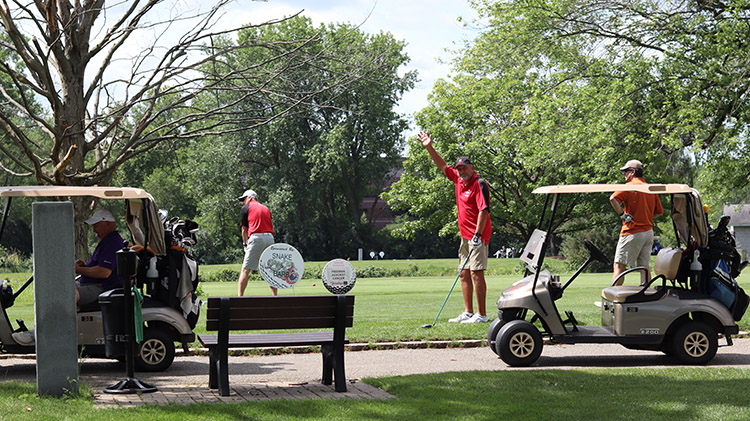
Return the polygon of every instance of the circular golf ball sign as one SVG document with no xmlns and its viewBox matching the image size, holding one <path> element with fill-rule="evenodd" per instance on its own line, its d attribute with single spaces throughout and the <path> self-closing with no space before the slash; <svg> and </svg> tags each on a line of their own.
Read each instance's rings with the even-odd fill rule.
<svg viewBox="0 0 750 421">
<path fill-rule="evenodd" d="M 322 282 L 327 290 L 334 294 L 345 294 L 353 288 L 356 281 L 356 274 L 354 268 L 348 261 L 341 259 L 334 259 L 327 263 L 323 269 L 322 274 Z"/>
<path fill-rule="evenodd" d="M 260 256 L 258 269 L 262 278 L 271 286 L 280 289 L 285 289 L 293 287 L 302 277 L 304 270 L 304 262 L 300 253 L 291 245 L 284 243 L 276 243 L 266 248 Z"/>
</svg>

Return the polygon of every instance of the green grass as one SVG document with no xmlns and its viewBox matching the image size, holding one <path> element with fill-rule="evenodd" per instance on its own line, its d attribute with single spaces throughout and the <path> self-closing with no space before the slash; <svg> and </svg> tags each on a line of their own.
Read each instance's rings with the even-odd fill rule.
<svg viewBox="0 0 750 421">
<path fill-rule="evenodd" d="M 291 400 L 228 404 L 230 403 L 154 406 L 145 406 L 128 409 L 107 409 L 93 408 L 91 400 L 87 396 L 58 399 L 37 397 L 34 383 L 0 382 L 0 412 L 5 420 L 91 420 L 100 419 L 123 420 L 143 419 L 154 420 L 343 420 L 359 419 L 430 420 L 494 420 L 501 419 L 524 420 L 630 420 L 637 419 L 680 420 L 750 420 L 750 403 L 746 396 L 746 386 L 750 380 L 750 371 L 744 369 L 675 367 L 667 369 L 599 369 L 492 371 L 447 373 L 366 379 L 364 380 L 395 395 L 396 399 L 376 401 L 337 400 L 329 399 L 298 401 Z"/>
<path fill-rule="evenodd" d="M 432 324 L 456 278 L 457 259 L 437 259 L 420 261 L 392 261 L 384 260 L 353 263 L 360 264 L 375 264 L 393 267 L 414 265 L 452 271 L 450 275 L 428 276 L 369 278 L 358 279 L 351 293 L 355 295 L 355 313 L 354 326 L 346 331 L 350 341 L 368 343 L 389 341 L 485 339 L 487 334 L 487 324 L 472 325 L 448 323 L 448 319 L 463 311 L 460 284 L 456 285 L 436 325 L 430 329 L 420 328 L 424 324 Z M 611 282 L 611 273 L 589 274 L 584 273 L 576 279 L 557 303 L 560 314 L 567 310 L 572 310 L 581 325 L 600 325 L 601 310 L 593 304 L 600 300 L 601 290 Z M 503 290 L 520 278 L 520 274 L 488 275 L 487 311 L 491 319 L 496 316 L 495 302 Z M 24 319 L 29 327 L 33 324 L 33 285 L 22 294 L 8 313 L 11 320 L 18 318 Z M 280 291 L 281 295 L 329 294 L 319 279 L 302 279 L 294 288 Z M 203 282 L 201 286 L 203 300 L 208 296 L 236 296 L 236 282 Z M 519 259 L 490 259 L 490 269 L 501 272 L 518 265 Z M 249 284 L 245 295 L 270 295 L 266 282 L 256 281 Z M 14 288 L 18 288 L 29 274 L 11 274 L 7 278 L 12 280 Z M 750 330 L 750 317 L 745 317 L 739 324 L 741 330 Z M 202 266 L 201 271 L 212 271 L 228 268 L 224 266 Z M 750 283 L 750 275 L 746 272 L 737 280 L 742 284 Z M 195 330 L 197 334 L 205 332 L 205 324 L 201 318 Z M 561 279 L 564 283 L 570 276 L 570 271 L 562 271 Z M 561 270 L 562 263 L 548 258 Z M 229 268 L 238 269 L 239 265 L 230 265 Z M 628 278 L 629 282 L 637 282 L 636 278 Z M 326 263 L 311 262 L 322 266 Z"/>
</svg>

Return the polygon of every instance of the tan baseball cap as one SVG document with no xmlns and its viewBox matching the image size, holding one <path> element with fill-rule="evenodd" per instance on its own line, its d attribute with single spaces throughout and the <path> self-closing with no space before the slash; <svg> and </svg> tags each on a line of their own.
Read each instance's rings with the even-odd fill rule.
<svg viewBox="0 0 750 421">
<path fill-rule="evenodd" d="M 624 171 L 628 169 L 643 169 L 643 167 L 642 163 L 638 160 L 629 160 L 621 169 L 620 167 L 620 171 Z"/>
</svg>

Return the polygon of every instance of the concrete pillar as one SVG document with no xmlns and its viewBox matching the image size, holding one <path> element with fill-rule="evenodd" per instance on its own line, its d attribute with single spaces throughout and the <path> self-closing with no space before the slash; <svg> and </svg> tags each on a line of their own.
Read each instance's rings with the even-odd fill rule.
<svg viewBox="0 0 750 421">
<path fill-rule="evenodd" d="M 75 295 L 74 210 L 71 202 L 34 202 L 32 206 L 32 228 L 35 306 L 37 391 L 39 395 L 55 396 L 78 392 L 78 361 L 77 328 Z"/>
</svg>

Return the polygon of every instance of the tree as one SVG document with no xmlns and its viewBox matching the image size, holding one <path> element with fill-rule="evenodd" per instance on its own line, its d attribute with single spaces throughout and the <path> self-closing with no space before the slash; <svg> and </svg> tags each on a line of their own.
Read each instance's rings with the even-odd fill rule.
<svg viewBox="0 0 750 421">
<path fill-rule="evenodd" d="M 480 36 L 464 48 L 455 63 L 456 74 L 452 81 L 440 81 L 433 89 L 431 105 L 419 114 L 417 122 L 435 136 L 439 150 L 449 160 L 463 154 L 473 156 L 481 175 L 487 178 L 493 190 L 493 227 L 526 238 L 537 225 L 542 201 L 529 193 L 544 184 L 614 182 L 622 180 L 617 170 L 626 159 L 637 158 L 646 163 L 648 181 L 688 181 L 691 148 L 732 147 L 734 138 L 745 137 L 747 117 L 748 57 L 747 9 L 744 2 L 732 2 L 729 7 L 717 2 L 630 2 L 555 0 L 474 1 L 489 24 Z M 428 226 L 453 232 L 451 192 L 418 145 L 413 144 L 405 175 L 388 197 L 389 203 L 414 215 L 411 230 Z M 611 212 L 605 200 L 595 196 L 579 204 L 562 202 L 561 221 L 590 225 L 611 224 Z"/>
<path fill-rule="evenodd" d="M 277 239 L 296 246 L 305 257 L 326 259 L 332 256 L 356 255 L 356 250 L 373 236 L 370 225 L 362 223 L 360 204 L 364 195 L 380 193 L 383 183 L 378 183 L 397 165 L 403 142 L 401 135 L 407 122 L 392 110 L 403 92 L 412 87 L 416 76 L 413 71 L 398 76 L 398 69 L 409 60 L 403 51 L 404 43 L 387 34 L 367 35 L 351 24 L 312 25 L 308 18 L 294 17 L 272 26 L 241 30 L 238 40 L 216 39 L 213 45 L 228 48 L 235 43 L 269 46 L 265 48 L 238 50 L 204 66 L 207 76 L 239 68 L 246 69 L 240 77 L 215 81 L 225 90 L 205 93 L 196 99 L 204 103 L 230 104 L 231 112 L 253 114 L 258 118 L 275 117 L 262 127 L 238 120 L 233 132 L 199 139 L 179 145 L 169 152 L 170 160 L 162 164 L 177 181 L 173 190 L 159 177 L 161 203 L 186 195 L 195 207 L 195 217 L 201 224 L 201 241 L 196 248 L 202 259 L 213 262 L 236 261 L 239 248 L 237 243 L 239 206 L 234 198 L 247 188 L 253 188 L 272 212 Z M 258 95 L 241 96 L 248 83 L 266 74 L 277 74 Z M 282 109 L 287 105 L 272 101 L 267 92 L 284 93 L 288 101 L 297 104 L 293 109 Z M 129 163 L 128 168 L 152 167 L 157 161 L 142 159 Z M 149 171 L 141 171 L 145 185 L 151 184 Z M 305 44 L 288 43 L 290 39 L 307 39 Z M 214 124 L 211 116 L 204 124 Z"/>
<path fill-rule="evenodd" d="M 243 62 L 244 68 L 219 66 L 221 73 L 210 73 L 208 63 L 220 60 L 229 53 L 244 49 L 274 48 L 268 44 L 211 45 L 211 40 L 235 33 L 238 28 L 215 29 L 223 8 L 230 0 L 221 0 L 203 12 L 175 12 L 176 7 L 163 0 L 145 0 L 125 2 L 49 0 L 27 3 L 14 0 L 12 8 L 5 3 L 0 11 L 5 37 L 0 40 L 3 49 L 20 58 L 23 68 L 2 64 L 0 75 L 10 81 L 1 92 L 5 105 L 0 112 L 0 128 L 6 140 L 0 145 L 0 157 L 3 170 L 29 177 L 37 184 L 70 185 L 108 185 L 123 163 L 155 148 L 165 141 L 180 142 L 236 130 L 239 124 L 245 127 L 259 126 L 274 119 L 278 114 L 251 112 L 236 108 L 233 104 L 196 101 L 200 94 L 231 89 L 224 82 L 243 78 L 248 69 L 253 69 L 252 78 L 242 79 L 243 91 L 234 93 L 241 99 L 262 95 L 280 115 L 316 93 L 307 90 L 299 95 L 269 89 L 268 82 L 283 75 L 258 71 L 259 63 Z M 84 198 L 75 200 L 77 255 L 85 255 L 86 229 L 81 222 L 93 211 L 95 200 Z M 175 28 L 184 23 L 193 28 L 175 37 Z M 310 40 L 286 39 L 284 45 L 303 45 Z M 271 54 L 268 61 L 281 58 Z"/>
</svg>

